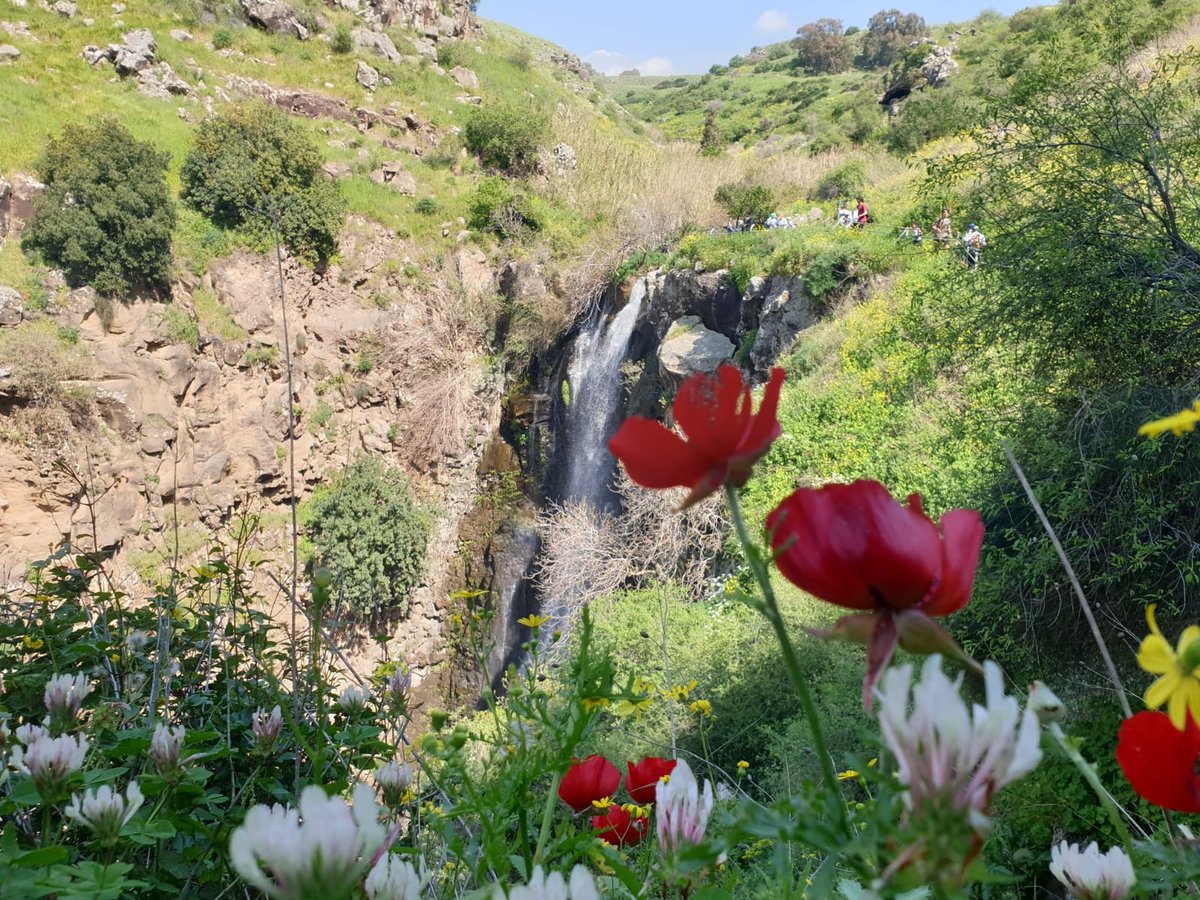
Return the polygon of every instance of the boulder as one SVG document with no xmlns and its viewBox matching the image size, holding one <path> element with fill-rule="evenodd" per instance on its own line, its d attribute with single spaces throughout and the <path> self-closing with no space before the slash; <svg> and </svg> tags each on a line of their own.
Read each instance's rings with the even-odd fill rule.
<svg viewBox="0 0 1200 900">
<path fill-rule="evenodd" d="M 698 316 L 685 316 L 674 321 L 658 351 L 660 370 L 664 383 L 673 390 L 694 373 L 714 373 L 720 365 L 731 358 L 735 349 L 731 340 L 724 335 L 704 327 Z"/>
<path fill-rule="evenodd" d="M 21 54 L 19 49 L 10 44 L 0 44 L 0 64 L 10 62 L 19 58 Z"/>
<path fill-rule="evenodd" d="M 185 96 L 191 93 L 191 86 L 175 72 L 168 63 L 162 62 L 138 73 L 138 91 L 153 98 L 166 100 L 174 96 Z"/>
<path fill-rule="evenodd" d="M 72 0 L 58 0 L 53 5 L 53 11 L 66 18 L 72 18 L 78 13 L 78 5 Z"/>
<path fill-rule="evenodd" d="M 0 240 L 3 240 L 7 234 L 9 225 L 9 214 L 12 198 L 12 185 L 2 176 L 0 176 Z"/>
<path fill-rule="evenodd" d="M 381 168 L 372 172 L 370 176 L 371 180 L 379 184 L 389 185 L 405 196 L 414 196 L 417 188 L 415 177 L 405 169 L 400 161 L 390 161 L 383 164 Z"/>
<path fill-rule="evenodd" d="M 350 166 L 344 163 L 334 162 L 327 162 L 322 165 L 322 170 L 325 175 L 332 180 L 338 180 L 351 177 L 353 172 Z"/>
<path fill-rule="evenodd" d="M 102 62 L 111 62 L 114 55 L 108 48 L 102 48 L 96 45 L 87 45 L 81 50 L 81 55 L 90 66 L 96 66 Z"/>
<path fill-rule="evenodd" d="M 183 29 L 171 29 L 170 34 L 172 39 L 178 42 L 184 43 L 193 41 L 194 37 L 191 32 Z"/>
<path fill-rule="evenodd" d="M 470 91 L 477 92 L 480 86 L 477 74 L 471 69 L 460 66 L 456 66 L 449 70 L 449 76 L 452 78 L 463 88 Z"/>
<path fill-rule="evenodd" d="M 372 51 L 378 55 L 385 58 L 394 63 L 399 63 L 403 61 L 403 57 L 395 46 L 393 41 L 387 34 L 380 32 L 374 32 L 366 28 L 359 27 L 353 29 L 351 33 L 352 41 L 355 47 Z"/>
<path fill-rule="evenodd" d="M 122 44 L 109 46 L 107 56 L 113 63 L 118 73 L 124 76 L 140 72 L 152 66 L 156 58 L 157 45 L 151 32 L 146 29 L 134 29 L 122 35 Z"/>
<path fill-rule="evenodd" d="M 20 324 L 23 316 L 23 307 L 21 294 L 11 287 L 0 285 L 0 326 L 14 326 Z"/>
<path fill-rule="evenodd" d="M 296 10 L 280 0 L 241 0 L 241 6 L 247 17 L 252 23 L 270 32 L 306 40 L 309 36 L 309 30 L 300 20 Z"/>
<path fill-rule="evenodd" d="M 456 272 L 463 287 L 468 293 L 475 294 L 491 293 L 496 287 L 494 273 L 486 255 L 476 248 L 467 246 L 459 246 L 455 251 L 453 259 Z"/>
<path fill-rule="evenodd" d="M 360 60 L 357 62 L 356 75 L 356 80 L 361 86 L 370 91 L 374 91 L 378 87 L 380 80 L 379 72 L 371 66 Z"/>
</svg>

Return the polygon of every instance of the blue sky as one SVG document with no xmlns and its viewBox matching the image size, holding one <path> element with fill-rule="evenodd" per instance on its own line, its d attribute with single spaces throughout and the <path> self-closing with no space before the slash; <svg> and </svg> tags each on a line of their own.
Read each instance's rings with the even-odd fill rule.
<svg viewBox="0 0 1200 900">
<path fill-rule="evenodd" d="M 841 18 L 845 25 L 865 26 L 870 16 L 881 9 L 897 7 L 906 12 L 919 12 L 930 24 L 969 20 L 986 8 L 1009 14 L 1030 5 L 1049 5 L 1037 0 L 913 0 L 902 2 L 883 0 L 706 0 L 480 0 L 479 12 L 483 17 L 501 21 L 564 46 L 608 74 L 636 66 L 645 74 L 697 73 L 755 46 L 791 38 L 798 26 L 822 17 Z"/>
</svg>

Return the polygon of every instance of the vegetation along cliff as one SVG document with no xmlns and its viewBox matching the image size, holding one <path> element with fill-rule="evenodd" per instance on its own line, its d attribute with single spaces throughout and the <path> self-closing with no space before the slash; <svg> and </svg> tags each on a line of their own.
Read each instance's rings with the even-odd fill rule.
<svg viewBox="0 0 1200 900">
<path fill-rule="evenodd" d="M 941 25 L 893 8 L 851 27 L 829 16 L 696 75 L 603 74 L 559 46 L 486 18 L 467 0 L 0 0 L 0 897 L 381 897 L 1184 896 L 1195 889 L 1200 711 L 1196 297 L 1200 287 L 1199 0 L 1073 0 Z"/>
</svg>

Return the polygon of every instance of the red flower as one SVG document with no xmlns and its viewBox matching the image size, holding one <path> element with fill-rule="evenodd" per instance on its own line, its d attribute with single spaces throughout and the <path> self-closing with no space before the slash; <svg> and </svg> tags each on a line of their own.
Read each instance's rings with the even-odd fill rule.
<svg viewBox="0 0 1200 900">
<path fill-rule="evenodd" d="M 1138 794 L 1149 802 L 1168 809 L 1186 813 L 1200 813 L 1200 776 L 1196 771 L 1200 750 L 1200 726 L 1189 716 L 1184 730 L 1175 729 L 1167 713 L 1143 711 L 1124 721 L 1119 730 L 1116 757 L 1127 779 Z"/>
<path fill-rule="evenodd" d="M 601 840 L 613 846 L 629 846 L 637 843 L 646 835 L 647 823 L 645 818 L 635 817 L 619 806 L 612 806 L 606 814 L 592 817 L 592 826 Z"/>
<path fill-rule="evenodd" d="M 728 481 L 739 487 L 746 482 L 753 466 L 780 433 L 776 412 L 785 371 L 774 367 L 758 413 L 753 415 L 750 391 L 737 367 L 723 364 L 715 376 L 699 373 L 690 377 L 679 390 L 671 410 L 685 438 L 655 420 L 631 416 L 609 441 L 610 452 L 623 463 L 631 480 L 645 488 L 691 487 L 691 491 L 683 506 L 689 506 L 717 491 Z"/>
<path fill-rule="evenodd" d="M 560 798 L 577 813 L 591 808 L 592 802 L 615 794 L 620 785 L 621 777 L 619 770 L 602 756 L 592 755 L 581 761 L 575 761 L 560 782 L 558 792 Z"/>
<path fill-rule="evenodd" d="M 799 488 L 769 515 L 767 522 L 779 570 L 790 582 L 822 600 L 870 614 L 842 617 L 831 634 L 868 644 L 868 668 L 864 686 L 864 704 L 871 708 L 871 689 L 880 672 L 886 667 L 897 643 L 914 652 L 943 652 L 965 659 L 960 647 L 929 617 L 945 616 L 963 607 L 969 599 L 984 533 L 980 515 L 972 510 L 950 510 L 936 526 L 923 511 L 919 495 L 910 495 L 907 507 L 898 503 L 881 483 L 862 480 L 849 484 L 829 484 L 817 489 Z"/>
<path fill-rule="evenodd" d="M 627 792 L 633 802 L 644 807 L 655 802 L 657 784 L 665 776 L 669 775 L 675 768 L 676 761 L 657 757 L 649 757 L 636 764 L 627 762 L 628 772 L 625 783 Z"/>
</svg>

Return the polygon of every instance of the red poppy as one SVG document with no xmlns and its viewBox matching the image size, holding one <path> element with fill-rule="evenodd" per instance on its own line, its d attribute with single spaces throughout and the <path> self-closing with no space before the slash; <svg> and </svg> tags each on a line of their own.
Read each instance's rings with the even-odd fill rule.
<svg viewBox="0 0 1200 900">
<path fill-rule="evenodd" d="M 645 836 L 647 829 L 647 819 L 635 816 L 618 806 L 611 806 L 605 814 L 592 817 L 592 826 L 601 840 L 613 846 L 629 846 L 637 843 Z"/>
<path fill-rule="evenodd" d="M 676 761 L 657 757 L 649 757 L 636 764 L 627 762 L 628 772 L 625 783 L 627 792 L 633 802 L 644 807 L 655 802 L 657 784 L 664 776 L 668 776 L 675 769 Z"/>
<path fill-rule="evenodd" d="M 864 686 L 864 703 L 870 709 L 872 685 L 890 659 L 897 643 L 914 652 L 944 652 L 965 659 L 960 647 L 929 617 L 945 616 L 963 607 L 969 600 L 983 536 L 983 524 L 976 510 L 949 510 L 936 525 L 924 512 L 919 495 L 910 495 L 907 507 L 898 503 L 881 483 L 862 479 L 851 484 L 829 484 L 817 489 L 800 488 L 783 501 L 769 516 L 767 522 L 779 570 L 790 582 L 822 600 L 869 614 L 843 617 L 829 634 L 868 643 L 868 668 Z"/>
<path fill-rule="evenodd" d="M 592 755 L 581 761 L 576 760 L 569 769 L 560 782 L 558 792 L 560 798 L 577 813 L 591 808 L 592 802 L 614 795 L 620 786 L 621 776 L 619 769 L 600 755 Z"/>
<path fill-rule="evenodd" d="M 691 492 L 683 504 L 688 507 L 718 490 L 728 481 L 739 487 L 747 481 L 753 465 L 781 433 L 776 411 L 785 371 L 773 368 L 757 415 L 752 412 L 750 389 L 735 366 L 723 364 L 715 376 L 699 372 L 689 378 L 678 391 L 671 412 L 684 437 L 654 420 L 634 416 L 626 420 L 609 442 L 610 452 L 623 463 L 631 480 L 645 488 L 689 487 Z"/>
<path fill-rule="evenodd" d="M 1176 729 L 1166 712 L 1143 711 L 1124 721 L 1119 730 L 1116 757 L 1127 779 L 1138 794 L 1155 805 L 1185 813 L 1200 813 L 1200 777 L 1195 769 L 1200 758 L 1200 726 L 1189 716 L 1184 730 Z"/>
</svg>

